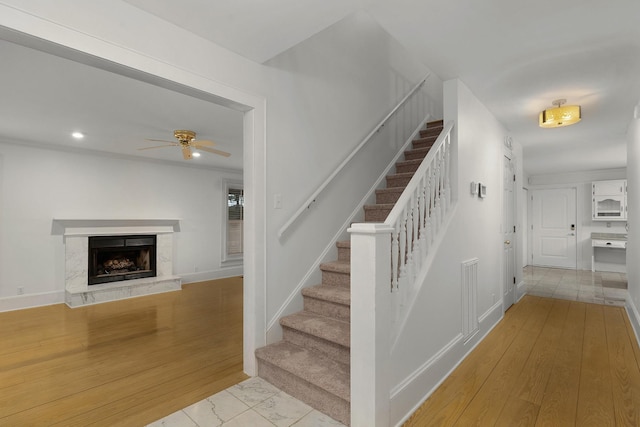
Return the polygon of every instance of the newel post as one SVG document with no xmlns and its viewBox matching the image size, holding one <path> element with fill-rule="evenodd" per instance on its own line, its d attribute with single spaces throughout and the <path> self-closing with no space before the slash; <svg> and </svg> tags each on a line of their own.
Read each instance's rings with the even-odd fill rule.
<svg viewBox="0 0 640 427">
<path fill-rule="evenodd" d="M 389 423 L 390 389 L 390 339 L 391 311 L 391 239 L 392 227 L 384 224 L 368 223 L 355 224 L 348 230 L 351 234 L 351 400 L 351 427 L 387 427 Z"/>
</svg>

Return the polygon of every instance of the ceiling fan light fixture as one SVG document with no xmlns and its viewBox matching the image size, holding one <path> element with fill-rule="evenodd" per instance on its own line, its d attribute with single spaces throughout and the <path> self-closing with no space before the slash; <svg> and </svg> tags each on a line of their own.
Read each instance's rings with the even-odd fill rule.
<svg viewBox="0 0 640 427">
<path fill-rule="evenodd" d="M 201 156 L 202 155 L 198 152 L 193 152 L 192 155 L 193 157 L 197 157 L 196 158 Z"/>
<path fill-rule="evenodd" d="M 566 103 L 566 99 L 559 99 L 552 102 L 555 107 L 544 110 L 539 114 L 539 126 L 545 128 L 554 128 L 568 126 L 577 123 L 581 120 L 581 107 L 578 105 L 563 105 Z"/>
</svg>

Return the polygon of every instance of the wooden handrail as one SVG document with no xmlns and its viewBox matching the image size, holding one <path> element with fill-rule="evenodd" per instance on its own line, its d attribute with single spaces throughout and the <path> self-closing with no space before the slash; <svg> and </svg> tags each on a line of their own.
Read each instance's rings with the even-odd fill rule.
<svg viewBox="0 0 640 427">
<path fill-rule="evenodd" d="M 423 85 L 430 75 L 429 73 L 418 83 L 375 127 L 341 163 L 333 172 L 315 191 L 300 207 L 294 214 L 278 231 L 278 238 L 281 238 L 291 225 L 296 222 L 299 217 L 310 208 L 312 204 L 316 202 L 318 197 L 335 177 L 338 175 L 347 164 L 368 142 L 385 124 L 390 117 L 394 115 L 419 88 Z"/>
</svg>

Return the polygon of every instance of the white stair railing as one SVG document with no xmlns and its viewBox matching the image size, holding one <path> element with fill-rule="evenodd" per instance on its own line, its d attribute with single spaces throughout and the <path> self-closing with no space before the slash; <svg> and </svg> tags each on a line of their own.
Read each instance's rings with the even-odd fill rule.
<svg viewBox="0 0 640 427">
<path fill-rule="evenodd" d="M 438 234 L 451 205 L 450 172 L 450 155 L 451 133 L 453 122 L 446 125 L 393 208 L 384 223 L 392 229 L 391 262 L 392 267 L 390 289 L 395 296 L 392 308 L 394 315 L 394 322 L 398 323 L 403 313 L 402 307 L 411 300 L 416 289 L 415 282 Z"/>
<path fill-rule="evenodd" d="M 454 124 L 448 122 L 383 224 L 365 223 L 353 224 L 349 230 L 351 239 L 351 427 L 385 427 L 390 425 L 390 394 L 391 350 L 392 343 L 409 311 L 408 305 L 421 285 L 415 282 L 426 265 L 436 239 L 443 231 L 442 227 L 451 211 L 451 132 Z"/>
</svg>

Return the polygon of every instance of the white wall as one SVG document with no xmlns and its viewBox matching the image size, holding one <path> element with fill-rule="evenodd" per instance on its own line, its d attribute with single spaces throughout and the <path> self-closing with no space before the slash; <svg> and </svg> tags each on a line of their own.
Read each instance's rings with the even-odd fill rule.
<svg viewBox="0 0 640 427">
<path fill-rule="evenodd" d="M 456 185 L 458 198 L 451 222 L 426 279 L 417 297 L 407 325 L 392 352 L 392 383 L 396 386 L 392 400 L 392 422 L 410 411 L 412 405 L 417 403 L 462 359 L 464 355 L 502 316 L 503 253 L 502 216 L 502 204 L 503 144 L 507 131 L 460 80 L 445 81 L 444 121 L 455 120 L 454 142 L 457 140 L 458 171 Z M 461 263 L 475 257 L 479 259 L 478 276 L 477 311 L 480 320 L 480 334 L 466 343 L 462 342 L 461 284 L 462 278 Z M 487 198 L 481 199 L 470 195 L 469 186 L 472 181 L 481 182 L 487 186 Z M 516 160 L 517 180 L 522 178 L 521 161 Z M 517 272 L 522 269 L 521 258 L 517 262 Z M 515 155 L 522 150 L 516 147 Z M 522 182 L 516 182 L 517 188 Z"/>
<path fill-rule="evenodd" d="M 242 173 L 224 172 L 202 169 L 197 169 L 157 162 L 148 162 L 67 151 L 58 151 L 0 142 L 0 157 L 3 163 L 0 172 L 0 298 L 16 296 L 18 287 L 24 288 L 24 304 L 29 305 L 28 296 L 49 293 L 60 293 L 64 291 L 64 245 L 62 236 L 52 234 L 52 219 L 126 219 L 179 218 L 181 230 L 174 235 L 174 274 L 182 276 L 184 282 L 196 281 L 242 274 L 242 267 L 221 267 L 221 250 L 220 235 L 223 231 L 223 179 L 242 179 Z"/>
<path fill-rule="evenodd" d="M 320 284 L 320 270 L 314 266 L 318 257 L 344 227 L 346 220 L 409 135 L 392 121 L 376 136 L 318 198 L 316 203 L 279 240 L 277 232 L 295 212 L 376 125 L 411 89 L 429 70 L 417 62 L 365 12 L 350 16 L 267 62 L 267 92 L 269 110 L 268 145 L 267 205 L 271 208 L 276 193 L 282 196 L 282 209 L 270 210 L 267 220 L 267 254 L 269 294 L 267 300 L 267 318 L 272 326 L 268 341 L 277 340 L 280 336 L 278 320 L 281 315 L 303 309 L 298 287 Z M 441 118 L 441 81 L 434 75 L 426 83 L 432 101 L 429 107 L 434 118 Z M 412 108 L 401 111 L 400 115 L 416 124 L 426 114 L 425 107 L 411 104 Z M 331 250 L 325 260 L 336 259 L 337 251 Z M 283 307 L 289 297 L 294 299 Z"/>
<path fill-rule="evenodd" d="M 617 221 L 605 222 L 592 220 L 592 182 L 600 180 L 626 179 L 627 169 L 604 170 L 577 172 L 562 174 L 537 175 L 529 177 L 527 187 L 531 192 L 537 189 L 558 188 L 575 188 L 577 197 L 577 208 L 576 212 L 577 220 L 577 269 L 582 270 L 591 270 L 591 258 L 592 254 L 591 237 L 591 232 L 626 233 L 624 221 Z M 619 263 L 624 263 L 624 256 L 620 254 L 613 254 L 614 260 Z M 531 265 L 531 254 L 529 254 L 529 260 Z M 530 225 L 533 218 L 529 218 Z M 618 260 L 614 257 L 622 257 Z"/>
<path fill-rule="evenodd" d="M 627 259 L 627 272 L 629 297 L 627 301 L 627 309 L 636 333 L 636 337 L 640 343 L 640 295 L 640 253 L 640 106 L 636 108 L 636 114 L 629 127 L 628 133 L 627 160 L 628 207 L 628 221 L 629 225 L 628 236 Z"/>
</svg>

